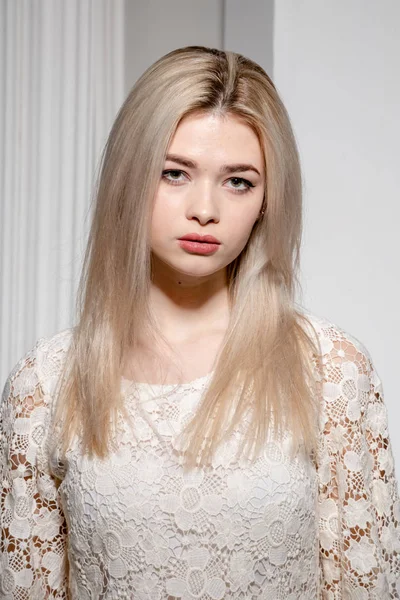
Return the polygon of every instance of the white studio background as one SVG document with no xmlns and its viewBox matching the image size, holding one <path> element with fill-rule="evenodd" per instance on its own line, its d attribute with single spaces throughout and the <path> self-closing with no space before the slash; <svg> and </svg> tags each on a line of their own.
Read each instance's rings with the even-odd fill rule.
<svg viewBox="0 0 400 600">
<path fill-rule="evenodd" d="M 369 350 L 383 384 L 397 471 L 400 476 L 400 439 L 396 436 L 400 415 L 400 384 L 398 371 L 400 362 L 400 268 L 400 238 L 399 234 L 400 212 L 399 174 L 400 154 L 400 2 L 396 0 L 338 0 L 334 2 L 279 0 L 275 4 L 274 45 L 274 80 L 291 117 L 300 149 L 305 180 L 305 226 L 302 256 L 304 302 L 310 310 L 333 321 L 359 339 Z"/>
</svg>

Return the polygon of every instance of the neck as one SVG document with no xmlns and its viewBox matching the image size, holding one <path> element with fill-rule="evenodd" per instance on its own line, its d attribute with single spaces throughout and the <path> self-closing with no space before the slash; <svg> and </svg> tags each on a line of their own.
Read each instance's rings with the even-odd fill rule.
<svg viewBox="0 0 400 600">
<path fill-rule="evenodd" d="M 203 333 L 222 328 L 226 328 L 229 320 L 229 302 L 228 289 L 225 270 L 201 277 L 159 270 L 153 273 L 153 278 L 150 290 L 150 308 L 161 330 L 167 339 L 178 342 Z"/>
</svg>

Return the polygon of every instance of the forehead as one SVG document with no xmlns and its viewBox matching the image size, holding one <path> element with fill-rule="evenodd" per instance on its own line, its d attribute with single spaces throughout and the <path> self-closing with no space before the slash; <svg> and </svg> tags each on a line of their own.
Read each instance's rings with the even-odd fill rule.
<svg viewBox="0 0 400 600">
<path fill-rule="evenodd" d="M 197 159 L 209 157 L 213 160 L 224 160 L 239 161 L 250 160 L 254 162 L 258 168 L 262 169 L 264 162 L 262 149 L 256 132 L 238 116 L 230 114 L 222 115 L 201 112 L 188 115 L 182 118 L 175 132 L 168 149 L 169 153 L 184 154 L 196 160 Z"/>
</svg>

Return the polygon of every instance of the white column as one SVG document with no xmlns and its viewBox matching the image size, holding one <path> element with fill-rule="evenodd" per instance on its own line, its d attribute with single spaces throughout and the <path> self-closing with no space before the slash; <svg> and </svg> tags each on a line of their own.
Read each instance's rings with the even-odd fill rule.
<svg viewBox="0 0 400 600">
<path fill-rule="evenodd" d="M 0 381 L 2 385 L 11 367 L 41 336 L 50 335 L 74 324 L 75 297 L 90 220 L 90 204 L 96 168 L 111 125 L 124 98 L 124 0 L 0 0 L 0 295 Z"/>
</svg>

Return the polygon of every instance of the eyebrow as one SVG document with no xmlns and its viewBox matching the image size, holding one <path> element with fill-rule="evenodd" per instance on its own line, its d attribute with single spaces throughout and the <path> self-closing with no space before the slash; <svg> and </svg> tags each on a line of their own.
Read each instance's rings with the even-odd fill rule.
<svg viewBox="0 0 400 600">
<path fill-rule="evenodd" d="M 234 164 L 226 164 L 221 166 L 219 170 L 220 174 L 227 174 L 235 172 L 253 171 L 261 176 L 259 170 L 251 164 L 243 163 L 238 163 Z M 188 168 L 197 169 L 198 167 L 197 163 L 189 159 L 176 154 L 167 154 L 165 159 L 179 164 Z"/>
</svg>

